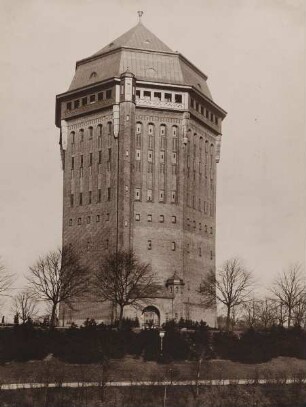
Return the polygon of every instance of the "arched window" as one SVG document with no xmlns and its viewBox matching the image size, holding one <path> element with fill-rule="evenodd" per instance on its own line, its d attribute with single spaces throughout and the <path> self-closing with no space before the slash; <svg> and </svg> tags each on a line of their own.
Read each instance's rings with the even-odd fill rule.
<svg viewBox="0 0 306 407">
<path fill-rule="evenodd" d="M 98 144 L 98 148 L 101 148 L 102 146 L 102 139 L 103 129 L 102 124 L 98 124 L 97 129 Z"/>
<path fill-rule="evenodd" d="M 88 129 L 89 131 L 89 139 L 91 140 L 93 137 L 93 128 L 91 125 Z"/>
<path fill-rule="evenodd" d="M 83 142 L 84 140 L 84 129 L 80 129 L 79 131 L 80 137 L 80 142 Z"/>
<path fill-rule="evenodd" d="M 71 144 L 75 144 L 75 133 L 73 130 L 70 134 Z"/>
</svg>

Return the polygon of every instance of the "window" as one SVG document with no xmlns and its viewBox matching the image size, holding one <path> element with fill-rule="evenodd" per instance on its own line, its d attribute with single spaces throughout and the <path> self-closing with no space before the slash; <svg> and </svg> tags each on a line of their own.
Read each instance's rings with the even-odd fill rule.
<svg viewBox="0 0 306 407">
<path fill-rule="evenodd" d="M 189 228 L 190 224 L 190 220 L 191 219 L 187 218 L 187 225 Z"/>
<path fill-rule="evenodd" d="M 162 163 L 160 165 L 160 173 L 164 174 L 165 172 L 165 165 L 166 164 Z"/>
<path fill-rule="evenodd" d="M 98 203 L 101 203 L 102 196 L 102 192 L 101 188 L 98 188 Z"/>
<path fill-rule="evenodd" d="M 154 92 L 154 100 L 161 101 L 161 92 Z"/>
<path fill-rule="evenodd" d="M 207 225 L 205 225 L 204 228 L 205 233 L 207 233 Z"/>
<path fill-rule="evenodd" d="M 203 224 L 199 223 L 199 230 L 202 230 L 202 225 Z"/>
<path fill-rule="evenodd" d="M 82 221 L 82 220 L 79 216 L 78 221 L 78 225 L 81 225 Z"/>
<path fill-rule="evenodd" d="M 193 221 L 193 228 L 196 229 L 196 221 Z"/>
<path fill-rule="evenodd" d="M 92 191 L 89 191 L 88 199 L 88 203 L 91 204 L 92 202 Z"/>
<path fill-rule="evenodd" d="M 80 129 L 79 134 L 80 132 L 80 142 L 83 142 L 84 140 L 84 129 Z"/>
<path fill-rule="evenodd" d="M 213 260 L 213 251 L 211 249 L 210 254 L 210 259 Z"/>
<path fill-rule="evenodd" d="M 140 172 L 141 170 L 141 161 L 140 160 L 136 160 L 135 165 L 135 170 L 136 172 Z"/>
<path fill-rule="evenodd" d="M 136 133 L 141 133 L 142 131 L 142 124 L 138 122 L 136 125 Z"/>
<path fill-rule="evenodd" d="M 148 150 L 148 162 L 153 162 L 153 150 Z"/>
<path fill-rule="evenodd" d="M 106 90 L 106 99 L 111 99 L 112 95 L 112 90 L 110 89 L 108 90 Z"/>
<path fill-rule="evenodd" d="M 172 164 L 172 175 L 176 175 L 177 173 L 177 165 L 176 164 Z"/>
<path fill-rule="evenodd" d="M 148 127 L 148 132 L 149 134 L 153 134 L 154 130 L 154 125 L 153 124 L 149 124 Z"/>
<path fill-rule="evenodd" d="M 166 102 L 172 102 L 172 94 L 170 93 L 165 93 L 164 98 Z"/>
<path fill-rule="evenodd" d="M 139 201 L 141 197 L 140 195 L 141 191 L 140 188 L 135 188 L 135 200 L 138 200 Z"/>
<path fill-rule="evenodd" d="M 80 155 L 80 168 L 83 168 L 83 155 Z"/>
<path fill-rule="evenodd" d="M 176 223 L 176 216 L 172 216 L 171 219 L 172 223 Z"/>
<path fill-rule="evenodd" d="M 171 194 L 171 202 L 174 203 L 176 202 L 176 191 L 172 191 Z"/>
<path fill-rule="evenodd" d="M 148 147 L 151 149 L 153 149 L 154 144 L 154 140 L 152 135 L 149 135 L 148 142 Z"/>
<path fill-rule="evenodd" d="M 172 155 L 172 163 L 176 164 L 177 162 L 177 156 L 176 152 L 173 152 Z"/>
<path fill-rule="evenodd" d="M 198 249 L 198 254 L 200 258 L 202 255 L 202 251 L 200 246 Z"/>
<path fill-rule="evenodd" d="M 88 128 L 89 132 L 89 139 L 92 140 L 93 136 L 93 127 L 91 126 Z"/>
<path fill-rule="evenodd" d="M 182 103 L 182 95 L 180 94 L 175 94 L 175 103 Z"/>
<path fill-rule="evenodd" d="M 138 160 L 142 159 L 141 158 L 141 150 L 140 149 L 136 149 L 135 159 Z"/>
<path fill-rule="evenodd" d="M 82 104 L 83 106 L 87 105 L 87 97 L 83 97 L 82 100 Z"/>
<path fill-rule="evenodd" d="M 91 216 L 87 216 L 87 224 L 90 224 L 91 222 Z"/>
<path fill-rule="evenodd" d="M 92 151 L 89 155 L 89 166 L 91 167 L 93 163 L 93 155 Z"/>
<path fill-rule="evenodd" d="M 79 108 L 80 104 L 80 100 L 75 100 L 74 103 L 74 108 L 76 108 L 74 109 Z"/>
<path fill-rule="evenodd" d="M 135 214 L 135 219 L 136 221 L 140 221 L 140 214 Z"/>
<path fill-rule="evenodd" d="M 72 105 L 71 102 L 68 102 L 66 105 L 66 109 L 70 111 L 72 109 Z"/>
<path fill-rule="evenodd" d="M 178 142 L 177 141 L 177 137 L 173 137 L 172 140 L 172 149 L 173 151 L 177 151 Z"/>
<path fill-rule="evenodd" d="M 96 99 L 96 95 L 94 94 L 92 95 L 90 95 L 90 100 L 89 98 L 90 102 L 90 103 L 94 103 Z"/>
<path fill-rule="evenodd" d="M 111 167 L 111 148 L 108 148 L 108 152 L 107 165 L 107 170 L 110 171 Z"/>
<path fill-rule="evenodd" d="M 161 125 L 160 128 L 160 133 L 161 135 L 165 135 L 166 133 L 166 129 L 165 125 Z"/>
<path fill-rule="evenodd" d="M 100 215 L 96 215 L 96 222 L 100 222 Z"/>
<path fill-rule="evenodd" d="M 147 249 L 150 250 L 152 249 L 152 242 L 153 241 L 149 240 L 148 241 Z"/>
<path fill-rule="evenodd" d="M 136 98 L 140 98 L 140 90 L 136 90 Z"/>
<path fill-rule="evenodd" d="M 214 228 L 210 227 L 210 232 L 211 236 L 213 233 L 213 229 Z"/>
<path fill-rule="evenodd" d="M 149 173 L 153 173 L 153 163 L 152 162 L 148 162 L 148 167 L 147 172 Z"/>
<path fill-rule="evenodd" d="M 149 100 L 151 100 L 151 92 L 149 91 L 144 91 L 144 99 Z"/>
<path fill-rule="evenodd" d="M 112 124 L 113 123 L 109 122 L 107 124 L 108 132 L 109 136 L 110 135 L 112 131 Z"/>
<path fill-rule="evenodd" d="M 69 226 L 72 226 L 72 219 L 69 219 Z"/>
<path fill-rule="evenodd" d="M 190 244 L 187 244 L 186 251 L 187 249 L 187 253 L 190 253 Z"/>
<path fill-rule="evenodd" d="M 164 215 L 160 215 L 159 220 L 160 223 L 164 223 Z"/>
<path fill-rule="evenodd" d="M 103 92 L 99 92 L 98 95 L 98 101 L 100 101 L 104 99 L 104 97 Z"/>
<path fill-rule="evenodd" d="M 166 152 L 162 151 L 160 153 L 160 162 L 164 163 L 165 161 L 165 153 Z"/>
<path fill-rule="evenodd" d="M 81 167 L 80 170 L 80 178 L 83 178 L 83 167 Z"/>
<path fill-rule="evenodd" d="M 152 189 L 148 189 L 147 192 L 147 201 L 152 201 Z"/>
<path fill-rule="evenodd" d="M 175 251 L 176 249 L 176 243 L 174 242 L 172 242 L 171 247 L 172 251 Z"/>
<path fill-rule="evenodd" d="M 141 133 L 136 133 L 136 147 L 140 147 L 141 145 Z"/>
<path fill-rule="evenodd" d="M 101 164 L 102 162 L 102 152 L 100 149 L 98 152 L 98 164 Z"/>
<path fill-rule="evenodd" d="M 109 239 L 106 239 L 105 244 L 105 245 L 108 250 L 109 246 Z"/>
<path fill-rule="evenodd" d="M 109 221 L 110 219 L 110 214 L 108 213 L 106 213 L 106 221 Z"/>
<path fill-rule="evenodd" d="M 73 207 L 74 205 L 74 195 L 72 192 L 70 195 L 70 206 Z"/>
<path fill-rule="evenodd" d="M 109 186 L 107 189 L 107 201 L 110 201 L 111 199 L 111 189 Z"/>
<path fill-rule="evenodd" d="M 83 204 L 83 194 L 84 193 L 80 192 L 79 197 L 79 205 L 82 206 Z"/>
<path fill-rule="evenodd" d="M 160 190 L 159 193 L 159 200 L 160 202 L 164 202 L 165 194 L 164 195 L 164 190 Z"/>
<path fill-rule="evenodd" d="M 147 220 L 148 222 L 152 222 L 152 215 L 150 214 L 147 215 Z"/>
<path fill-rule="evenodd" d="M 201 104 L 200 108 L 200 112 L 203 116 L 204 114 L 204 108 Z"/>
<path fill-rule="evenodd" d="M 74 170 L 74 161 L 75 161 L 73 156 L 71 159 L 71 170 Z"/>
<path fill-rule="evenodd" d="M 71 144 L 74 144 L 75 142 L 75 132 L 74 131 L 70 133 L 71 137 Z"/>
</svg>

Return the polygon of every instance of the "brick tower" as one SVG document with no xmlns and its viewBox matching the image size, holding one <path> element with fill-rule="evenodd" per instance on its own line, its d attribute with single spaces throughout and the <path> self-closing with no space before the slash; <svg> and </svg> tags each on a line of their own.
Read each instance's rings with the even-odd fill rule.
<svg viewBox="0 0 306 407">
<path fill-rule="evenodd" d="M 63 167 L 63 244 L 72 245 L 86 262 L 94 269 L 103 255 L 117 249 L 133 249 L 141 262 L 150 262 L 159 282 L 159 291 L 155 298 L 148 299 L 141 310 L 128 309 L 125 315 L 132 317 L 137 315 L 142 323 L 153 320 L 157 325 L 168 319 L 184 318 L 205 321 L 211 325 L 215 325 L 216 309 L 203 309 L 197 292 L 202 277 L 209 269 L 215 269 L 216 209 L 216 163 L 220 162 L 221 124 L 227 113 L 213 101 L 207 85 L 207 77 L 180 53 L 173 52 L 139 21 L 137 25 L 92 56 L 77 62 L 74 78 L 68 91 L 56 97 L 56 125 L 61 129 L 60 144 Z M 82 323 L 87 317 L 106 322 L 112 318 L 112 306 L 97 304 L 92 297 L 92 301 L 80 302 L 75 311 L 60 309 L 62 323 Z"/>
</svg>

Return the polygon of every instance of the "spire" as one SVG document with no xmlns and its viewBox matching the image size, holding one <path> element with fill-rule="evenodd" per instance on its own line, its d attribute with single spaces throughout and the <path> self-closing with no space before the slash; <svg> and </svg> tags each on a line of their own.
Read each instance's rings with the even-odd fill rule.
<svg viewBox="0 0 306 407">
<path fill-rule="evenodd" d="M 141 21 L 142 15 L 145 13 L 143 11 L 137 11 L 138 17 L 138 23 L 140 24 L 143 22 Z"/>
</svg>

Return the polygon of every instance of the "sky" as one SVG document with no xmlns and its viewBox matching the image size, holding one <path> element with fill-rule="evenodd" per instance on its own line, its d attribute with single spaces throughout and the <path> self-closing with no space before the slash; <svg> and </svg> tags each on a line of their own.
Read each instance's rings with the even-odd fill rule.
<svg viewBox="0 0 306 407">
<path fill-rule="evenodd" d="M 58 141 L 59 131 L 54 124 L 55 96 L 67 90 L 73 77 L 76 61 L 94 53 L 136 24 L 138 10 L 144 10 L 143 24 L 175 51 L 179 51 L 208 76 L 208 84 L 215 102 L 229 113 L 223 123 L 221 160 L 218 166 L 217 195 L 217 265 L 231 257 L 239 255 L 253 272 L 261 287 L 267 287 L 279 272 L 293 262 L 305 263 L 306 224 L 305 219 L 305 2 L 301 0 L 108 0 L 0 0 L 0 110 L 0 255 L 6 268 L 18 276 L 14 288 L 22 288 L 28 268 L 37 258 L 61 245 L 62 201 L 62 174 Z"/>
</svg>

